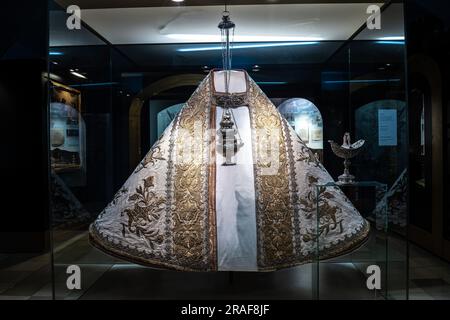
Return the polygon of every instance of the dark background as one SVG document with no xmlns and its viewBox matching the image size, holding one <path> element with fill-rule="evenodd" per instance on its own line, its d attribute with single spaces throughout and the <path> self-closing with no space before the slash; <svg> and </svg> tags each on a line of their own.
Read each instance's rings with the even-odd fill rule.
<svg viewBox="0 0 450 320">
<path fill-rule="evenodd" d="M 61 73 L 65 69 L 76 66 L 88 72 L 92 83 L 104 83 L 104 86 L 78 87 L 83 93 L 84 116 L 87 127 L 88 180 L 85 187 L 74 188 L 73 191 L 94 215 L 106 204 L 128 176 L 132 168 L 128 158 L 128 110 L 132 96 L 156 80 L 181 73 L 202 73 L 198 66 L 165 64 L 155 61 L 143 52 L 158 49 L 150 46 L 125 46 L 113 47 L 107 43 L 96 46 L 51 49 L 71 50 L 63 56 L 72 58 L 68 61 L 61 60 L 58 66 L 47 63 L 48 37 L 48 2 L 43 0 L 2 2 L 0 25 L 2 40 L 0 44 L 0 92 L 2 119 L 1 134 L 1 174 L 4 190 L 0 199 L 4 205 L 0 234 L 0 252 L 40 252 L 48 249 L 48 175 L 46 95 L 46 85 L 41 74 L 48 70 Z M 287 85 L 260 85 L 271 98 L 303 97 L 318 105 L 324 117 L 325 131 L 324 141 L 338 140 L 345 131 L 355 132 L 351 116 L 356 107 L 375 99 L 400 99 L 405 96 L 403 90 L 408 80 L 414 83 L 415 79 L 402 77 L 405 71 L 404 51 L 373 49 L 375 44 L 358 41 L 347 43 L 322 43 L 312 57 L 324 57 L 319 61 L 308 60 L 312 56 L 300 51 L 286 52 L 283 58 L 284 64 L 269 56 L 259 72 L 249 74 L 257 81 L 288 81 Z M 442 74 L 443 88 L 449 88 L 449 35 L 448 4 L 443 1 L 406 0 L 407 58 L 419 52 L 426 53 L 437 62 Z M 448 90 L 443 90 L 442 98 L 444 134 L 444 215 L 443 232 L 446 238 L 450 238 L 450 223 L 448 209 L 448 165 L 449 139 Z M 361 91 L 352 93 L 351 86 L 346 80 L 376 71 L 382 77 L 401 78 L 399 85 L 378 84 Z M 160 93 L 155 99 L 184 102 L 196 87 L 192 86 Z M 330 152 L 325 142 L 325 164 L 335 179 L 343 167 Z M 150 121 L 143 121 L 141 140 L 144 155 L 152 143 Z M 250 70 L 252 65 L 251 56 L 235 56 L 235 67 Z M 412 215 L 412 220 L 429 230 L 429 220 Z M 202 57 L 201 61 L 211 67 L 218 66 L 219 61 Z M 87 85 L 82 82 L 68 77 L 66 83 L 70 85 Z M 124 72 L 141 72 L 141 77 L 123 77 Z M 339 84 L 323 85 L 329 79 L 345 81 Z M 356 170 L 361 174 L 363 162 L 355 161 Z M 382 72 L 379 66 L 388 63 L 392 66 Z M 348 62 L 349 56 L 353 58 L 351 71 Z M 365 57 L 364 61 L 359 61 L 354 57 Z M 140 62 L 139 56 L 147 57 Z"/>
<path fill-rule="evenodd" d="M 1 123 L 0 128 L 1 153 L 0 162 L 0 177 L 2 184 L 0 195 L 2 218 L 0 225 L 0 253 L 32 252 L 41 253 L 49 250 L 48 177 L 47 132 L 46 99 L 47 95 L 45 82 L 42 76 L 47 69 L 48 32 L 47 1 L 37 0 L 2 1 L 0 13 L 0 94 Z"/>
</svg>

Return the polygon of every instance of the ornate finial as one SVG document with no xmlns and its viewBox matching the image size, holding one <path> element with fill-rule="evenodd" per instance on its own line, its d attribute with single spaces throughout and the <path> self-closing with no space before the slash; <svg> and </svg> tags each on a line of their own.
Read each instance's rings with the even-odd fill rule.
<svg viewBox="0 0 450 320">
<path fill-rule="evenodd" d="M 222 19 L 218 26 L 221 32 L 222 53 L 223 65 L 223 70 L 231 70 L 231 65 L 232 55 L 231 51 L 232 41 L 231 37 L 234 35 L 235 23 L 230 19 L 230 15 L 229 11 L 225 10 L 222 15 Z"/>
<path fill-rule="evenodd" d="M 235 23 L 230 19 L 230 15 L 229 11 L 224 11 L 223 13 L 222 20 L 219 24 L 218 27 L 219 29 L 224 30 L 229 30 L 235 28 Z"/>
</svg>

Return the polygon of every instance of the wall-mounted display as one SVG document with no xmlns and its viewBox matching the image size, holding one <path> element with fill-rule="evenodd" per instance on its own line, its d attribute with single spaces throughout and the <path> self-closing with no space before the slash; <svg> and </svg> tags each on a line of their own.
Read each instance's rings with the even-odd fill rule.
<svg viewBox="0 0 450 320">
<path fill-rule="evenodd" d="M 397 146 L 397 140 L 398 142 L 397 133 L 397 110 L 393 109 L 378 109 L 378 142 L 379 146 L 385 146 L 383 147 L 393 146 L 393 147 Z"/>
<path fill-rule="evenodd" d="M 57 173 L 80 170 L 84 161 L 84 128 L 81 116 L 81 93 L 77 90 L 53 81 L 51 81 L 51 85 L 50 120 L 50 141 L 51 163 L 52 169 Z"/>
<path fill-rule="evenodd" d="M 407 110 L 405 101 L 384 99 L 370 102 L 355 109 L 355 139 L 366 139 L 365 151 L 357 159 L 362 163 L 370 163 L 375 165 L 356 167 L 355 172 L 360 179 L 367 180 L 374 179 L 378 181 L 382 181 L 390 187 L 392 187 L 402 174 L 407 165 L 407 161 L 406 157 L 407 153 Z M 385 172 L 380 172 L 379 167 L 386 167 Z"/>
</svg>

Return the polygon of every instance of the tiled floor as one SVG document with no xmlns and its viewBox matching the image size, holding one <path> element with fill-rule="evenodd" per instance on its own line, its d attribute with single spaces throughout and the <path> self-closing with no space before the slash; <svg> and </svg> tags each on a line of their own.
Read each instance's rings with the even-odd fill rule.
<svg viewBox="0 0 450 320">
<path fill-rule="evenodd" d="M 363 247 L 351 254 L 333 260 L 320 263 L 318 275 L 316 263 L 271 273 L 233 273 L 232 280 L 229 273 L 187 273 L 156 270 L 127 263 L 110 257 L 93 248 L 88 244 L 86 233 L 76 233 L 63 236 L 65 240 L 56 248 L 54 256 L 55 261 L 54 278 L 56 299 L 231 299 L 313 299 L 318 297 L 322 299 L 385 299 L 387 290 L 388 297 L 392 299 L 406 299 L 406 263 L 404 243 L 395 239 L 389 239 L 389 246 L 386 248 L 386 239 L 374 237 Z M 43 255 L 35 257 L 0 257 L 0 299 L 50 299 L 52 295 L 52 284 L 50 255 Z M 436 258 L 413 245 L 410 250 L 410 299 L 450 299 L 450 264 Z M 367 266 L 375 263 L 380 265 L 383 270 L 387 270 L 387 278 L 383 278 L 381 293 L 367 290 L 365 270 Z M 66 286 L 66 267 L 72 264 L 78 264 L 82 271 L 82 289 L 70 291 Z M 389 263 L 385 264 L 387 255 Z"/>
<path fill-rule="evenodd" d="M 435 299 L 440 300 L 450 300 L 450 264 L 440 259 L 436 258 L 424 250 L 423 250 L 416 246 L 411 246 L 410 253 L 410 299 L 415 300 Z"/>
</svg>

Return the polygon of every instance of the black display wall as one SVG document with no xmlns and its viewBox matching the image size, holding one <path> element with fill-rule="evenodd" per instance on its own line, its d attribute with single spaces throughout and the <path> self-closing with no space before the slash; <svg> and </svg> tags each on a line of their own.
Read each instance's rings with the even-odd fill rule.
<svg viewBox="0 0 450 320">
<path fill-rule="evenodd" d="M 0 28 L 2 42 L 0 44 L 0 106 L 1 110 L 0 145 L 2 152 L 0 163 L 0 177 L 3 186 L 0 198 L 3 207 L 0 228 L 0 254 L 9 253 L 40 253 L 49 249 L 48 232 L 49 227 L 48 202 L 48 174 L 46 106 L 46 86 L 44 78 L 47 68 L 48 26 L 47 0 L 19 0 L 2 3 L 0 14 Z"/>
</svg>

